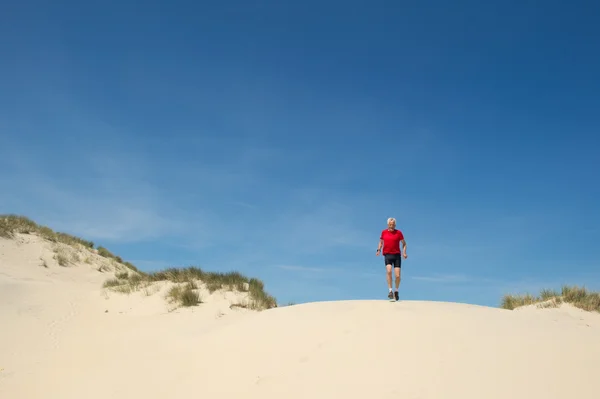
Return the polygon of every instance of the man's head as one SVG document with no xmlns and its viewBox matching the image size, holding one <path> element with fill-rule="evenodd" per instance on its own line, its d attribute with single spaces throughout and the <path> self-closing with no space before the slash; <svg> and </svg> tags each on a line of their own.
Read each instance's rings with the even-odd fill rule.
<svg viewBox="0 0 600 399">
<path fill-rule="evenodd" d="M 395 229 L 396 225 L 396 221 L 395 218 L 388 218 L 387 222 L 388 228 L 388 229 L 392 230 Z"/>
</svg>

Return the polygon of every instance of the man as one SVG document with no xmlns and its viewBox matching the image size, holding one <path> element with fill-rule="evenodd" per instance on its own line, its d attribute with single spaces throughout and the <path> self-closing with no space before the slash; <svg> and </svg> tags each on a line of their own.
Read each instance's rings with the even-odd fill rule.
<svg viewBox="0 0 600 399">
<path fill-rule="evenodd" d="M 399 300 L 399 292 L 401 264 L 401 256 L 407 258 L 406 248 L 407 246 L 403 235 L 401 231 L 396 229 L 396 220 L 393 218 L 388 218 L 387 223 L 389 228 L 382 230 L 380 237 L 379 244 L 377 249 L 376 256 L 379 256 L 383 249 L 384 260 L 386 267 L 388 288 L 389 288 L 388 298 L 392 299 Z M 392 292 L 392 266 L 394 267 L 395 273 L 395 293 Z M 400 250 L 400 242 L 402 242 L 403 251 Z"/>
</svg>

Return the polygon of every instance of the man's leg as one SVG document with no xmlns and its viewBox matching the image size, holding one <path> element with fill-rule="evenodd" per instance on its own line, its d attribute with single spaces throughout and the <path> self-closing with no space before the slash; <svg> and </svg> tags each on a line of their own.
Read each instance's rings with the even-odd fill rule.
<svg viewBox="0 0 600 399">
<path fill-rule="evenodd" d="M 392 264 L 386 262 L 386 277 L 388 285 L 389 292 L 388 294 L 388 298 L 392 299 L 393 298 L 392 285 Z"/>
<path fill-rule="evenodd" d="M 401 258 L 399 255 L 394 265 L 395 275 L 395 299 L 398 300 L 399 298 L 399 292 L 398 294 L 401 277 Z"/>
</svg>

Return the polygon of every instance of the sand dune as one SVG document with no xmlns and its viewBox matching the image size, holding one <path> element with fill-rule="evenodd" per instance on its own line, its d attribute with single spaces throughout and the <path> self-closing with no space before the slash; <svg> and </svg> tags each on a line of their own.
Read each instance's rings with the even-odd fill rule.
<svg viewBox="0 0 600 399">
<path fill-rule="evenodd" d="M 52 244 L 32 235 L 22 234 L 16 239 L 0 239 L 0 399 L 61 399 L 201 397 L 220 398 L 462 398 L 600 398 L 600 314 L 582 311 L 566 304 L 548 309 L 525 307 L 514 311 L 462 304 L 410 301 L 392 303 L 385 300 L 324 302 L 275 308 L 259 312 L 229 306 L 243 299 L 243 293 L 221 291 L 203 294 L 205 302 L 196 307 L 172 309 L 164 299 L 169 283 L 156 283 L 152 292 L 116 293 L 102 288 L 102 282 L 118 271 L 114 263 L 105 264 L 102 272 L 98 270 L 104 258 L 81 259 L 68 267 L 58 266 Z"/>
</svg>

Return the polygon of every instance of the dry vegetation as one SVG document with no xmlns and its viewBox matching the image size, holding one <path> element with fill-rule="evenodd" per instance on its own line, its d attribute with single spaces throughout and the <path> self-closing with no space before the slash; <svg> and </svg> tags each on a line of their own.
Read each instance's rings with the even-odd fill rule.
<svg viewBox="0 0 600 399">
<path fill-rule="evenodd" d="M 132 264 L 123 260 L 106 249 L 102 247 L 95 248 L 93 242 L 76 237 L 72 235 L 60 232 L 56 232 L 46 226 L 39 225 L 27 217 L 16 215 L 0 215 L 0 237 L 7 238 L 14 238 L 16 234 L 35 234 L 55 244 L 55 258 L 60 266 L 66 266 L 73 262 L 79 262 L 79 255 L 71 251 L 67 251 L 67 247 L 86 250 L 122 265 L 133 271 L 137 271 L 137 268 Z M 89 263 L 88 259 L 84 260 Z M 63 244 L 63 246 L 58 245 Z"/>
<path fill-rule="evenodd" d="M 600 293 L 589 291 L 584 287 L 572 286 L 564 285 L 560 292 L 546 289 L 541 291 L 539 295 L 535 296 L 530 294 L 514 295 L 505 295 L 502 300 L 501 304 L 501 308 L 512 310 L 519 307 L 536 304 L 539 307 L 545 308 L 550 307 L 557 307 L 562 303 L 568 303 L 587 311 L 595 311 L 600 312 Z"/>
<path fill-rule="evenodd" d="M 118 292 L 129 293 L 148 288 L 157 282 L 170 282 L 175 284 L 170 289 L 167 295 L 169 302 L 176 303 L 181 306 L 193 306 L 202 302 L 198 292 L 198 283 L 204 284 L 210 293 L 221 290 L 244 292 L 249 293 L 250 301 L 246 304 L 236 304 L 236 306 L 258 310 L 262 310 L 277 307 L 276 299 L 264 291 L 264 282 L 254 278 L 249 278 L 237 272 L 222 273 L 205 271 L 193 266 L 185 268 L 170 268 L 165 270 L 149 273 L 142 272 L 117 274 L 115 278 L 105 281 L 104 287 Z"/>
<path fill-rule="evenodd" d="M 198 282 L 204 284 L 210 293 L 221 289 L 249 293 L 250 303 L 236 305 L 242 307 L 260 310 L 277 307 L 276 300 L 264 290 L 264 283 L 256 278 L 249 278 L 235 271 L 226 273 L 208 272 L 196 267 L 190 267 L 181 269 L 173 268 L 150 273 L 139 271 L 132 263 L 125 261 L 102 246 L 95 248 L 94 243 L 71 235 L 54 231 L 48 227 L 39 225 L 26 217 L 17 215 L 0 215 L 0 237 L 13 238 L 17 234 L 35 234 L 55 244 L 55 258 L 60 266 L 66 266 L 73 262 L 81 261 L 79 253 L 66 251 L 68 247 L 84 250 L 98 255 L 116 264 L 126 266 L 123 268 L 115 267 L 116 277 L 105 281 L 104 288 L 123 293 L 130 293 L 143 289 L 147 296 L 151 294 L 152 284 L 158 282 L 167 282 L 176 283 L 170 289 L 167 295 L 169 302 L 184 306 L 192 306 L 202 303 L 198 290 Z M 88 255 L 83 260 L 87 263 L 91 263 L 91 259 Z M 98 270 L 105 271 L 103 264 Z"/>
<path fill-rule="evenodd" d="M 71 245 L 76 245 L 78 244 L 88 248 L 94 248 L 94 242 L 83 240 L 68 234 L 56 232 L 45 226 L 41 226 L 26 217 L 15 215 L 0 215 L 0 237 L 9 238 L 13 238 L 17 233 L 26 234 L 36 234 L 52 242 L 60 242 Z"/>
</svg>

